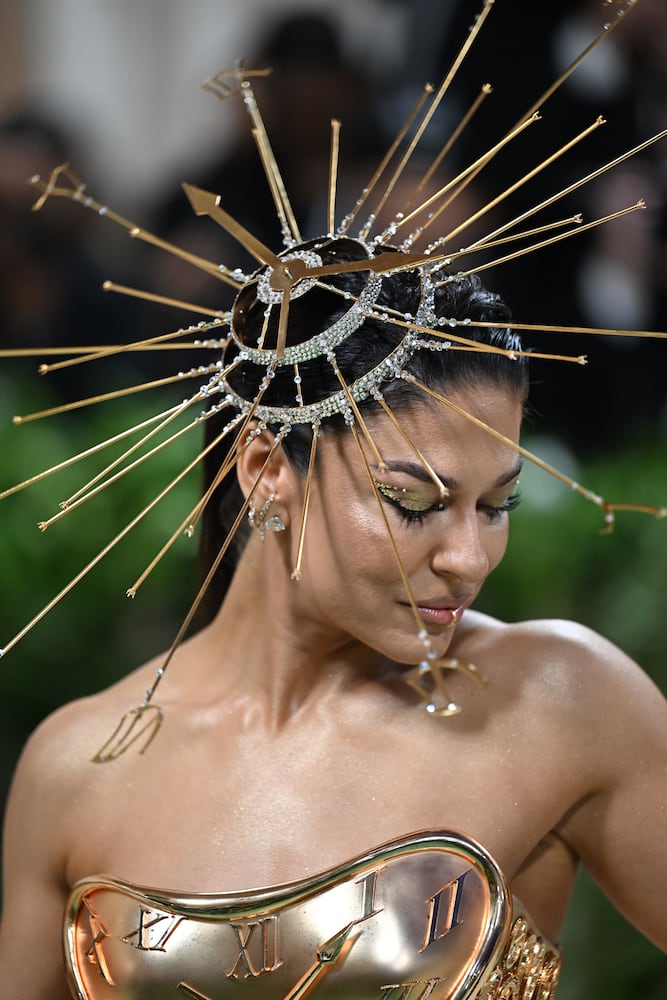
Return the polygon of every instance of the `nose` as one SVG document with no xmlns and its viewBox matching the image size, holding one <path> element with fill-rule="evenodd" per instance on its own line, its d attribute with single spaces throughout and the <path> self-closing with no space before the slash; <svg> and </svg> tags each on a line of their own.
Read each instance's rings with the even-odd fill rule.
<svg viewBox="0 0 667 1000">
<path fill-rule="evenodd" d="M 463 511 L 455 512 L 451 509 L 431 555 L 431 567 L 435 573 L 441 576 L 452 576 L 468 584 L 475 585 L 481 584 L 490 571 L 489 553 L 484 543 L 483 528 L 477 511 Z"/>
</svg>

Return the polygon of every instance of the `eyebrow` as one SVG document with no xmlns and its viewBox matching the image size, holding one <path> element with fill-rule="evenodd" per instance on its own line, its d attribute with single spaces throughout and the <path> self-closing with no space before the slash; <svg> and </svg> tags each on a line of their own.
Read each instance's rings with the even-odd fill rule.
<svg viewBox="0 0 667 1000">
<path fill-rule="evenodd" d="M 424 466 L 417 462 L 388 460 L 385 463 L 389 471 L 402 472 L 421 481 L 432 484 L 433 480 Z M 508 472 L 502 474 L 495 482 L 491 484 L 490 489 L 497 489 L 507 485 L 520 475 L 524 462 L 520 456 L 517 462 Z M 461 488 L 461 484 L 451 477 L 440 473 L 436 469 L 436 474 L 445 487 L 449 490 L 456 490 Z"/>
</svg>

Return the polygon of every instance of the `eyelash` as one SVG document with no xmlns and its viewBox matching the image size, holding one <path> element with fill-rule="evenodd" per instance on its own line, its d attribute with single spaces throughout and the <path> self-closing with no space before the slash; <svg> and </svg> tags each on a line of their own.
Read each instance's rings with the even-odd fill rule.
<svg viewBox="0 0 667 1000">
<path fill-rule="evenodd" d="M 413 524 L 422 524 L 427 515 L 446 509 L 446 504 L 441 502 L 436 503 L 422 510 L 412 510 L 403 506 L 399 500 L 391 496 L 386 491 L 381 491 L 383 496 L 398 513 L 404 523 Z M 502 513 L 508 513 L 516 509 L 522 499 L 519 493 L 509 495 L 500 505 L 480 505 L 479 509 L 484 510 L 491 524 L 496 522 Z"/>
</svg>

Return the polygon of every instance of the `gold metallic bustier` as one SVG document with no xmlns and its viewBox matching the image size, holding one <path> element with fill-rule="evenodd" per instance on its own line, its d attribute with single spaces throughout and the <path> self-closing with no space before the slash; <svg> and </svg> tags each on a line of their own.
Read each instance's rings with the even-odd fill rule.
<svg viewBox="0 0 667 1000">
<path fill-rule="evenodd" d="M 280 886 L 241 893 L 182 894 L 140 887 L 107 877 L 83 880 L 73 890 L 64 926 L 64 943 L 70 987 L 76 1000 L 245 1000 L 299 1000 L 312 994 L 323 1000 L 553 1000 L 560 967 L 559 951 L 538 933 L 518 901 L 512 897 L 502 872 L 484 849 L 464 836 L 448 832 L 425 832 L 394 841 L 318 876 Z"/>
</svg>

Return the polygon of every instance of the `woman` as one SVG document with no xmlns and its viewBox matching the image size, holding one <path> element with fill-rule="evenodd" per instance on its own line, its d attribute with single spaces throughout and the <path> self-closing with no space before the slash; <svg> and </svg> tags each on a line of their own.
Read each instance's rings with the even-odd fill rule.
<svg viewBox="0 0 667 1000">
<path fill-rule="evenodd" d="M 322 238 L 272 259 L 238 295 L 221 379 L 226 437 L 209 456 L 209 486 L 217 492 L 208 506 L 203 549 L 218 554 L 233 520 L 250 511 L 249 537 L 228 549 L 212 586 L 225 596 L 210 623 L 163 660 L 154 661 L 98 696 L 67 706 L 44 723 L 29 743 L 16 775 L 7 822 L 5 910 L 0 943 L 2 998 L 65 998 L 68 994 L 61 955 L 61 922 L 66 907 L 65 946 L 69 985 L 75 997 L 295 997 L 471 998 L 552 997 L 557 984 L 559 939 L 577 866 L 583 862 L 618 908 L 657 946 L 667 950 L 667 864 L 663 848 L 667 769 L 667 711 L 664 699 L 641 670 L 616 648 L 581 626 L 559 621 L 503 623 L 473 610 L 474 599 L 503 555 L 521 467 L 518 441 L 528 373 L 505 306 L 473 277 L 452 279 L 405 253 L 346 238 Z M 141 691 L 148 696 L 119 740 L 98 746 Z M 158 680 L 164 722 L 157 734 L 149 713 Z"/>
</svg>

